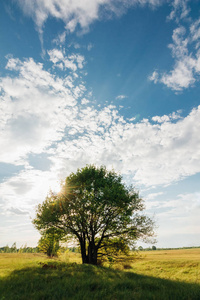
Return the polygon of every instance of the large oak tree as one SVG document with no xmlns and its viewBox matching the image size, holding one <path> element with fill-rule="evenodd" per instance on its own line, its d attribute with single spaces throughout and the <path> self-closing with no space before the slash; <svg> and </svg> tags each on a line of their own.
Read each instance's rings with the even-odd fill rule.
<svg viewBox="0 0 200 300">
<path fill-rule="evenodd" d="M 71 173 L 66 179 L 61 188 L 61 192 L 56 195 L 52 193 L 48 196 L 44 202 L 38 206 L 36 217 L 33 222 L 36 228 L 43 233 L 54 228 L 62 232 L 69 237 L 75 237 L 80 245 L 82 259 L 82 263 L 97 264 L 97 260 L 102 248 L 105 248 L 114 241 L 113 245 L 121 243 L 122 245 L 133 244 L 136 240 L 140 238 L 144 239 L 153 236 L 153 221 L 148 217 L 142 214 L 144 208 L 144 204 L 138 193 L 131 187 L 127 187 L 122 181 L 122 177 L 117 174 L 113 171 L 107 171 L 105 167 L 97 167 L 90 165 L 82 169 L 78 169 L 76 173 Z"/>
</svg>

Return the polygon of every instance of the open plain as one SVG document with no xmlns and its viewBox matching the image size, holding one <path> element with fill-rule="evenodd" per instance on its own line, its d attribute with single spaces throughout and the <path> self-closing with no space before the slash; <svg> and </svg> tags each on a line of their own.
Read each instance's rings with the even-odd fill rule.
<svg viewBox="0 0 200 300">
<path fill-rule="evenodd" d="M 32 300 L 88 299 L 150 299 L 163 300 L 167 299 L 188 300 L 200 300 L 200 248 L 187 249 L 143 251 L 126 258 L 122 257 L 119 261 L 109 265 L 108 263 L 103 266 L 83 265 L 81 263 L 80 254 L 69 252 L 62 254 L 58 259 L 48 259 L 45 255 L 37 253 L 32 254 L 8 253 L 0 253 L 0 300 L 10 300 L 14 299 L 27 300 Z"/>
</svg>

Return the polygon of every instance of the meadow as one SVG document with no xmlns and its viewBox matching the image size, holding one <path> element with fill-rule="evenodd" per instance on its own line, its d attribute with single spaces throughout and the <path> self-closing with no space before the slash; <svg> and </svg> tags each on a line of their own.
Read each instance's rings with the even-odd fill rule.
<svg viewBox="0 0 200 300">
<path fill-rule="evenodd" d="M 143 251 L 126 258 L 122 257 L 119 261 L 111 265 L 107 263 L 103 266 L 82 265 L 80 255 L 76 253 L 69 252 L 62 255 L 56 259 L 48 259 L 45 255 L 37 253 L 0 253 L 0 300 L 33 300 L 39 300 L 92 299 L 130 299 L 183 300 L 200 300 L 200 249 L 180 249 L 178 250 L 167 250 Z"/>
</svg>

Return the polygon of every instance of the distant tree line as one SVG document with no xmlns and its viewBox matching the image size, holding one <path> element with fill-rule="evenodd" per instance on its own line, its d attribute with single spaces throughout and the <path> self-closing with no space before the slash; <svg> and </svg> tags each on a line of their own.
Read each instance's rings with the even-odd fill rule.
<svg viewBox="0 0 200 300">
<path fill-rule="evenodd" d="M 137 247 L 139 248 L 134 248 L 140 251 L 145 251 L 160 250 L 172 250 L 187 249 L 191 249 L 200 248 L 200 246 L 183 247 L 179 247 L 173 248 L 172 247 L 168 248 L 158 248 L 155 246 L 150 247 L 146 248 L 144 248 L 141 246 Z"/>
<path fill-rule="evenodd" d="M 27 245 L 26 244 L 22 246 L 19 248 L 18 249 L 15 241 L 11 247 L 10 247 L 7 245 L 3 247 L 0 247 L 0 253 L 43 253 L 48 254 L 46 249 L 49 249 L 49 245 L 47 242 L 47 246 L 45 247 L 42 242 L 39 247 L 39 244 L 38 247 L 27 247 Z M 61 246 L 60 245 L 59 250 L 62 254 L 63 253 L 67 251 L 67 252 L 71 252 L 80 253 L 80 251 L 79 247 L 74 247 L 76 246 L 71 247 L 67 247 Z M 55 256 L 57 255 L 53 255 L 51 256 Z M 55 249 L 54 247 L 53 249 Z"/>
<path fill-rule="evenodd" d="M 38 249 L 38 247 L 27 247 L 26 243 L 25 245 L 20 247 L 21 248 L 17 248 L 16 243 L 15 241 L 11 247 L 10 247 L 7 245 L 3 247 L 0 248 L 0 253 L 35 253 L 39 252 Z"/>
</svg>

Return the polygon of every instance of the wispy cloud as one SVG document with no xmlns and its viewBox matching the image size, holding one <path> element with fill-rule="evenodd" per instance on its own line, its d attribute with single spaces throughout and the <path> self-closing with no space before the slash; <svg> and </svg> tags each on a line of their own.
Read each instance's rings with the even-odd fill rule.
<svg viewBox="0 0 200 300">
<path fill-rule="evenodd" d="M 53 39 L 52 43 L 55 43 L 57 45 L 63 45 L 65 42 L 67 33 L 65 30 L 63 33 L 59 34 L 58 35 L 55 39 Z"/>
<path fill-rule="evenodd" d="M 198 21 L 192 22 L 188 20 L 185 25 L 186 26 L 180 25 L 173 31 L 172 42 L 169 46 L 169 48 L 175 61 L 174 66 L 171 71 L 160 74 L 157 70 L 153 72 L 149 79 L 156 83 L 162 83 L 173 90 L 177 91 L 181 91 L 194 85 L 198 81 L 198 77 L 200 73 L 200 19 L 196 20 Z M 179 6 L 183 5 L 185 13 L 190 11 L 186 9 L 186 5 L 188 1 L 175 1 L 175 6 L 178 9 Z"/>
<path fill-rule="evenodd" d="M 19 6 L 22 10 L 25 15 L 33 19 L 36 29 L 38 32 L 42 50 L 41 56 L 44 58 L 46 53 L 43 36 L 44 27 L 46 22 L 49 18 L 54 18 L 63 22 L 65 30 L 60 34 L 53 41 L 54 43 L 63 45 L 65 43 L 66 35 L 69 33 L 74 33 L 77 29 L 79 34 L 83 34 L 88 32 L 91 24 L 98 20 L 105 19 L 109 19 L 113 17 L 119 17 L 125 13 L 130 8 L 138 5 L 143 7 L 143 6 L 147 5 L 152 8 L 154 8 L 160 5 L 165 1 L 161 0 L 91 0 L 93 1 L 87 0 L 76 1 L 66 0 L 34 0 L 36 1 L 28 0 L 14 0 Z M 90 51 L 92 47 L 92 44 L 88 44 L 88 51 Z"/>
<path fill-rule="evenodd" d="M 8 14 L 11 19 L 11 20 L 15 21 L 15 17 L 14 12 L 12 6 L 8 3 L 10 2 L 6 3 L 6 1 L 4 5 L 6 13 Z"/>
<path fill-rule="evenodd" d="M 199 221 L 200 205 L 200 195 L 198 192 L 190 193 L 186 193 L 180 194 L 176 196 L 168 196 L 165 192 L 164 196 L 161 192 L 150 194 L 147 198 L 146 205 L 148 213 L 155 213 L 158 226 L 157 231 L 159 238 L 159 244 L 162 247 L 168 247 L 170 241 L 173 241 L 174 247 L 187 246 L 199 246 L 198 242 L 195 235 L 199 235 L 200 227 Z"/>
<path fill-rule="evenodd" d="M 75 59 L 76 71 L 73 67 L 68 71 L 71 75 L 55 76 L 50 70 L 46 71 L 41 63 L 37 63 L 32 59 L 22 61 L 18 59 L 10 58 L 7 64 L 7 68 L 12 74 L 1 78 L 1 117 L 1 125 L 2 133 L 0 138 L 2 147 L 0 158 L 2 162 L 29 167 L 28 154 L 33 153 L 46 153 L 48 158 L 52 162 L 50 170 L 55 176 L 62 176 L 87 163 L 104 164 L 111 168 L 113 167 L 124 174 L 132 174 L 132 179 L 139 184 L 143 184 L 147 186 L 172 183 L 190 175 L 200 172 L 200 154 L 199 147 L 200 139 L 199 135 L 200 127 L 200 107 L 194 108 L 189 115 L 182 119 L 180 111 L 168 115 L 158 116 L 132 123 L 132 120 L 124 119 L 115 106 L 109 105 L 101 110 L 89 105 L 86 88 L 77 75 L 79 62 Z M 64 61 L 65 55 L 54 51 L 54 60 L 51 56 L 52 67 L 58 63 L 57 59 Z M 10 182 L 17 194 L 17 181 Z M 191 124 L 196 124 L 194 128 Z"/>
<path fill-rule="evenodd" d="M 149 77 L 148 79 L 151 81 L 154 81 L 152 82 L 157 83 L 159 78 L 159 75 L 157 71 L 154 71 Z"/>
<path fill-rule="evenodd" d="M 188 4 L 190 0 L 175 0 L 171 2 L 172 10 L 168 18 L 169 19 L 171 20 L 174 19 L 177 21 L 180 21 L 178 20 L 183 19 L 189 15 L 190 9 L 188 6 Z"/>
<path fill-rule="evenodd" d="M 61 20 L 64 22 L 66 30 L 70 32 L 74 32 L 78 24 L 79 24 L 83 31 L 88 31 L 90 24 L 102 17 L 109 17 L 113 14 L 118 16 L 122 14 L 130 7 L 136 5 L 149 5 L 153 7 L 161 4 L 162 0 L 120 0 L 116 1 L 112 0 L 95 0 L 91 1 L 85 0 L 78 1 L 62 0 L 38 0 L 34 1 L 30 0 L 18 0 L 17 2 L 23 10 L 24 14 L 31 17 L 34 21 L 36 25 L 38 32 L 42 34 L 44 25 L 46 21 L 49 17 L 53 17 Z"/>
<path fill-rule="evenodd" d="M 10 207 L 12 208 L 8 209 L 8 211 L 14 214 L 19 215 L 28 215 L 29 213 L 30 212 L 26 211 L 16 208 Z"/>
<path fill-rule="evenodd" d="M 128 97 L 125 95 L 118 95 L 116 98 L 116 100 L 122 100 Z"/>
<path fill-rule="evenodd" d="M 148 200 L 151 200 L 157 198 L 159 196 L 163 195 L 163 192 L 156 192 L 158 193 L 154 193 L 148 194 L 149 195 L 145 198 Z"/>
<path fill-rule="evenodd" d="M 87 47 L 87 50 L 90 51 L 91 51 L 91 49 L 95 46 L 91 43 L 89 43 Z"/>
</svg>

